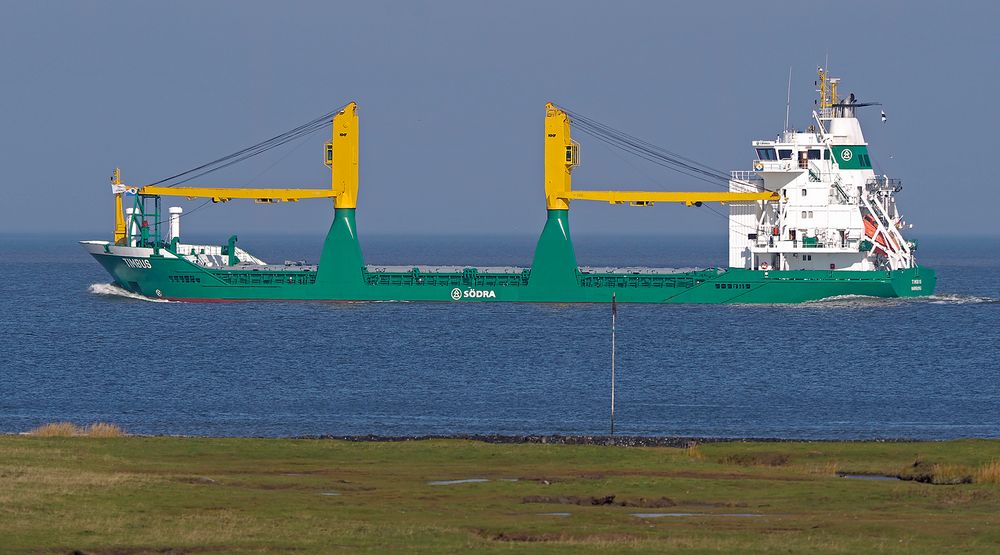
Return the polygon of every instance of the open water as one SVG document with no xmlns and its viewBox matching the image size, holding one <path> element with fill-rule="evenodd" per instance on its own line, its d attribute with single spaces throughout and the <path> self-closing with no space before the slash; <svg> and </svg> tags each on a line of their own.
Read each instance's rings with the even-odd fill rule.
<svg viewBox="0 0 1000 555">
<path fill-rule="evenodd" d="M 610 395 L 610 310 L 608 306 L 420 303 L 260 303 L 202 304 L 155 302 L 116 294 L 103 270 L 74 243 L 79 237 L 0 237 L 0 432 L 20 432 L 49 421 L 113 421 L 133 433 L 246 436 L 290 436 L 316 434 L 602 434 L 608 431 Z M 620 434 L 798 438 L 923 438 L 1000 437 L 1000 242 L 994 239 L 923 238 L 920 263 L 938 269 L 938 294 L 923 300 L 836 299 L 794 306 L 619 306 L 616 402 L 617 430 Z M 529 265 L 534 237 L 422 238 L 361 237 L 368 261 L 383 264 Z M 718 266 L 726 263 L 724 238 L 575 238 L 580 263 L 590 265 Z M 241 239 L 241 246 L 271 262 L 318 257 L 321 238 Z"/>
</svg>

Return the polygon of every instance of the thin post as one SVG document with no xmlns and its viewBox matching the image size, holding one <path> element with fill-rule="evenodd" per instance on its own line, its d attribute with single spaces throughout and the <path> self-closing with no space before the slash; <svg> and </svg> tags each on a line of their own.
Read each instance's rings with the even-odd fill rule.
<svg viewBox="0 0 1000 555">
<path fill-rule="evenodd" d="M 789 70 L 787 90 L 786 101 L 786 113 L 784 131 L 789 131 L 789 121 L 790 99 L 790 88 L 792 73 L 792 67 L 790 66 Z"/>
<path fill-rule="evenodd" d="M 615 356 L 616 322 L 617 311 L 616 302 L 616 296 L 613 291 L 612 300 L 611 353 L 611 414 L 610 412 L 611 435 L 614 435 L 615 427 Z"/>
</svg>

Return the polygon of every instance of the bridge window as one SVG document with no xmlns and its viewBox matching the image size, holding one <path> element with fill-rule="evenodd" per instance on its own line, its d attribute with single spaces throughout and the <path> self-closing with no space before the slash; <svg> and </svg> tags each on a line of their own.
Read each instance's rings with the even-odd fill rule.
<svg viewBox="0 0 1000 555">
<path fill-rule="evenodd" d="M 808 151 L 808 159 L 813 160 L 819 160 L 821 157 L 821 150 L 817 149 L 812 149 Z"/>
<path fill-rule="evenodd" d="M 789 149 L 780 149 L 782 150 L 778 150 L 779 158 L 779 159 L 784 160 L 790 160 L 792 157 L 792 153 L 793 151 Z"/>
<path fill-rule="evenodd" d="M 756 150 L 757 156 L 759 160 L 765 160 L 769 161 L 773 160 L 777 160 L 776 151 L 772 148 L 757 148 Z"/>
</svg>

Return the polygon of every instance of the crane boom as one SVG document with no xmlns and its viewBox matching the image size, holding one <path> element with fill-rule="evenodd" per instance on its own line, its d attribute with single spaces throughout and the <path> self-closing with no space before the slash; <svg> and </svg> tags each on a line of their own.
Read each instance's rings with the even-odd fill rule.
<svg viewBox="0 0 1000 555">
<path fill-rule="evenodd" d="M 611 204 L 622 204 L 627 203 L 631 205 L 642 206 L 652 205 L 657 202 L 665 202 L 684 203 L 689 206 L 707 202 L 717 202 L 721 203 L 747 201 L 777 200 L 776 194 L 769 191 L 745 193 L 735 192 L 659 192 L 637 191 L 606 191 L 576 190 L 565 193 L 561 198 L 572 200 L 606 201 Z"/>
<path fill-rule="evenodd" d="M 573 169 L 579 165 L 579 146 L 570 136 L 572 122 L 566 112 L 549 102 L 546 107 L 545 172 L 545 188 L 547 208 L 551 210 L 568 210 L 570 200 L 606 201 L 612 204 L 628 204 L 638 206 L 648 206 L 658 202 L 674 202 L 689 205 L 699 205 L 704 202 L 735 202 L 780 200 L 778 194 L 770 191 L 750 192 L 679 192 L 603 191 L 573 190 L 571 184 L 571 174 Z"/>
<path fill-rule="evenodd" d="M 253 188 L 201 187 L 180 187 L 146 186 L 139 189 L 138 193 L 144 195 L 169 196 L 185 197 L 190 199 L 197 198 L 210 198 L 217 202 L 223 202 L 233 199 L 251 199 L 268 202 L 289 201 L 293 202 L 303 199 L 326 198 L 335 198 L 339 194 L 332 189 Z"/>
<path fill-rule="evenodd" d="M 173 196 L 191 198 L 209 198 L 220 203 L 232 199 L 252 199 L 262 202 L 293 202 L 304 199 L 334 198 L 336 208 L 356 208 L 358 184 L 358 126 L 357 103 L 351 102 L 332 118 L 332 137 L 330 142 L 326 143 L 325 162 L 331 169 L 331 185 L 330 189 L 284 188 L 240 188 L 218 187 L 177 187 L 150 185 L 137 188 L 137 194 L 151 196 Z"/>
</svg>

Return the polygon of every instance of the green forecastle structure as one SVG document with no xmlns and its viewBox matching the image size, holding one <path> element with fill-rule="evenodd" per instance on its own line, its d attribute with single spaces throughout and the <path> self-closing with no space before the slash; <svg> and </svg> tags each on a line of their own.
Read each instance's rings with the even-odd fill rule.
<svg viewBox="0 0 1000 555">
<path fill-rule="evenodd" d="M 866 161 L 850 167 L 844 161 L 863 158 L 848 147 L 840 148 L 816 133 L 789 134 L 786 143 L 757 142 L 756 178 L 729 180 L 730 192 L 687 193 L 572 190 L 569 176 L 578 163 L 578 146 L 570 137 L 569 113 L 550 104 L 546 105 L 545 182 L 547 217 L 530 268 L 378 268 L 365 264 L 356 226 L 357 172 L 357 106 L 352 102 L 334 113 L 332 139 L 326 147 L 326 162 L 333 172 L 331 189 L 213 189 L 154 185 L 132 188 L 121 183 L 118 169 L 111 180 L 116 199 L 115 240 L 80 242 L 110 273 L 118 287 L 147 297 L 194 301 L 391 301 L 591 303 L 623 302 L 638 303 L 795 303 L 841 296 L 913 297 L 933 294 L 936 284 L 935 271 L 915 265 L 915 242 L 906 242 L 897 231 L 903 225 L 892 200 L 896 180 L 873 180 Z M 614 204 L 651 205 L 655 202 L 682 202 L 690 206 L 708 202 L 730 202 L 730 268 L 683 271 L 650 268 L 596 269 L 579 267 L 570 235 L 569 200 L 602 200 Z M 161 196 L 207 197 L 219 202 L 241 197 L 266 203 L 313 198 L 334 198 L 334 216 L 317 266 L 269 265 L 237 247 L 235 235 L 223 246 L 184 244 L 180 238 L 180 208 L 171 208 L 169 240 L 161 240 Z M 852 145 L 864 144 L 859 128 L 840 129 L 857 121 L 834 100 L 824 99 L 827 118 L 816 120 L 848 134 Z M 839 234 L 810 235 L 796 219 L 801 207 L 802 217 L 812 219 L 814 211 L 829 210 L 831 221 L 841 217 Z M 788 162 L 784 152 L 799 153 L 798 165 Z M 123 201 L 132 197 L 133 207 L 123 211 Z M 291 140 L 300 136 L 291 132 L 278 138 Z M 784 184 L 778 187 L 768 186 L 771 178 Z M 807 189 L 819 192 L 806 200 Z M 802 198 L 789 194 L 802 188 Z"/>
</svg>

